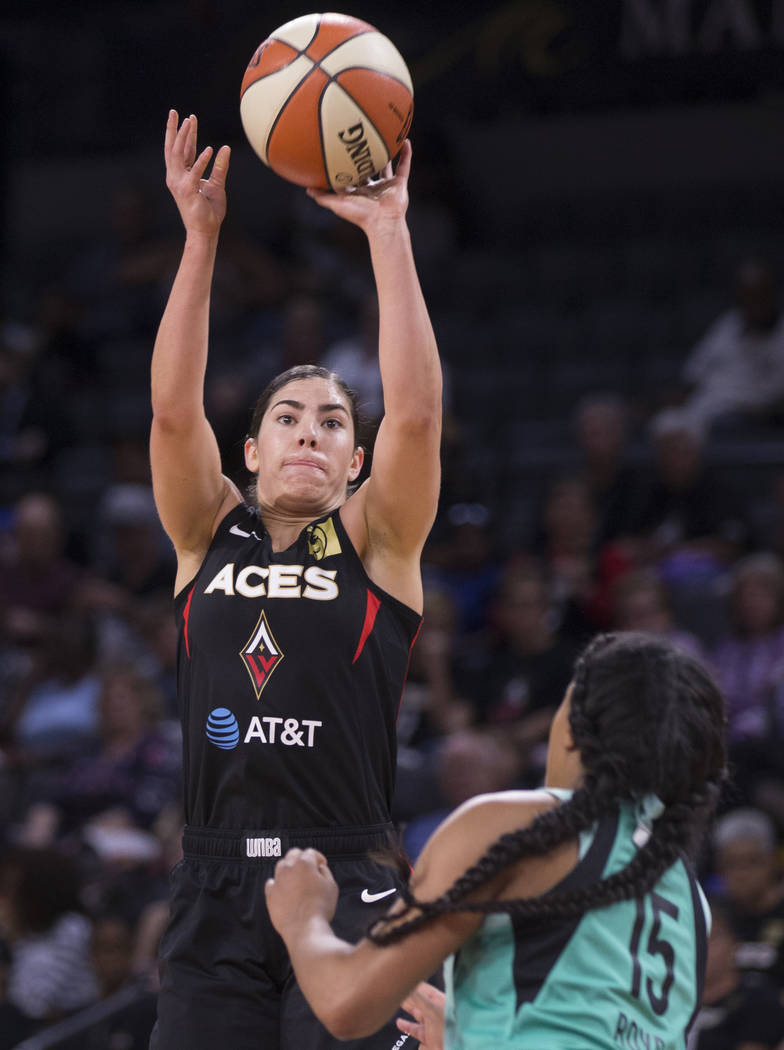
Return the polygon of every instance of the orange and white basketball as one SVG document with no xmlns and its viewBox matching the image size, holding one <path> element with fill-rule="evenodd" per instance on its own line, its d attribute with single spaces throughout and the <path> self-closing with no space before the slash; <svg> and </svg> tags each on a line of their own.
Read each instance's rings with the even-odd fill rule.
<svg viewBox="0 0 784 1050">
<path fill-rule="evenodd" d="M 339 189 L 360 184 L 380 171 L 399 151 L 410 129 L 413 111 L 413 85 L 405 61 L 390 40 L 371 25 L 353 17 L 335 13 L 308 14 L 284 24 L 258 46 L 246 70 L 241 87 L 240 115 L 246 136 L 261 160 L 280 176 L 300 186 Z"/>
</svg>

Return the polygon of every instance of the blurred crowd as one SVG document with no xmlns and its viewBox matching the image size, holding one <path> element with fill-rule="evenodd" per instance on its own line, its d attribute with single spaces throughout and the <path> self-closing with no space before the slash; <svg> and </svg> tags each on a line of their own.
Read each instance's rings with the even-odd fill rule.
<svg viewBox="0 0 784 1050">
<path fill-rule="evenodd" d="M 707 662 L 727 694 L 732 777 L 698 866 L 714 910 L 704 1002 L 692 1035 L 692 1050 L 776 1047 L 784 1037 L 784 463 L 771 468 L 755 502 L 735 490 L 707 453 L 717 427 L 734 436 L 761 425 L 784 442 L 784 314 L 773 272 L 760 260 L 745 260 L 737 272 L 737 296 L 695 346 L 682 346 L 682 373 L 654 406 L 645 392 L 591 386 L 560 406 L 568 453 L 530 489 L 528 527 L 511 536 L 504 510 L 521 496 L 509 490 L 493 505 L 475 479 L 470 413 L 452 395 L 462 364 L 442 342 L 446 378 L 443 492 L 438 517 L 424 555 L 425 614 L 401 705 L 396 819 L 412 860 L 437 822 L 475 793 L 540 784 L 550 719 L 567 686 L 574 657 L 595 632 L 636 629 L 665 636 Z M 149 422 L 148 372 L 152 343 L 179 252 L 179 239 L 158 228 L 144 192 L 125 186 L 114 197 L 112 229 L 31 287 L 27 308 L 3 320 L 0 344 L 0 1050 L 18 1045 L 132 1049 L 145 1047 L 154 1014 L 157 945 L 166 915 L 168 873 L 178 859 L 182 826 L 172 551 L 160 527 L 152 498 L 146 445 Z M 287 248 L 274 253 L 230 226 L 221 245 L 213 305 L 206 408 L 221 447 L 226 474 L 248 487 L 241 450 L 255 397 L 268 378 L 296 362 L 332 366 L 358 391 L 367 421 L 363 441 L 370 448 L 382 407 L 377 361 L 377 314 L 362 236 L 309 204 L 291 216 Z M 424 157 L 410 216 L 423 284 L 439 319 L 450 303 L 449 264 L 461 247 L 461 215 Z M 503 461 L 514 450 L 497 446 L 490 454 Z M 526 345 L 508 351 L 524 359 Z"/>
</svg>

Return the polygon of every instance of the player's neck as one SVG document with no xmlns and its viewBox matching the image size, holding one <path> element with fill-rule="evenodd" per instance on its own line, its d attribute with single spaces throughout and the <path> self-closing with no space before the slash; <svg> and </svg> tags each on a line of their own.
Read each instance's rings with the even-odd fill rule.
<svg viewBox="0 0 784 1050">
<path fill-rule="evenodd" d="M 330 507 L 323 510 L 314 509 L 312 513 L 289 514 L 276 508 L 261 507 L 260 512 L 264 528 L 270 538 L 272 551 L 278 553 L 287 549 L 295 543 L 303 529 L 311 522 L 330 512 Z"/>
</svg>

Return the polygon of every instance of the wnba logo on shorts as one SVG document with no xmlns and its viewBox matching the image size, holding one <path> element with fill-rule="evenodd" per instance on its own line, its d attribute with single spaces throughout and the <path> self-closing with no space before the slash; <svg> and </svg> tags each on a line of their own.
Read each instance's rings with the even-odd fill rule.
<svg viewBox="0 0 784 1050">
<path fill-rule="evenodd" d="M 246 851 L 246 856 L 250 858 L 257 858 L 280 857 L 282 853 L 281 841 L 279 837 L 249 837 L 245 839 Z"/>
</svg>

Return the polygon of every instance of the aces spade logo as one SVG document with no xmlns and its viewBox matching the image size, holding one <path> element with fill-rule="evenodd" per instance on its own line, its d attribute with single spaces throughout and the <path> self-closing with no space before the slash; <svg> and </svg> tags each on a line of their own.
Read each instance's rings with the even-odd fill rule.
<svg viewBox="0 0 784 1050">
<path fill-rule="evenodd" d="M 239 654 L 248 671 L 258 700 L 262 691 L 272 673 L 284 657 L 272 634 L 264 611 L 262 611 L 258 621 L 250 638 Z"/>
</svg>

